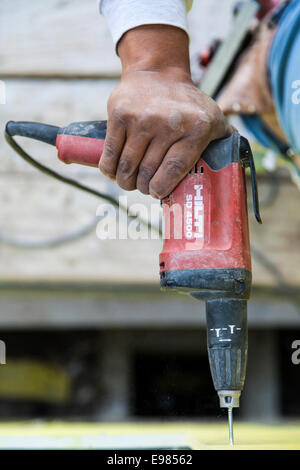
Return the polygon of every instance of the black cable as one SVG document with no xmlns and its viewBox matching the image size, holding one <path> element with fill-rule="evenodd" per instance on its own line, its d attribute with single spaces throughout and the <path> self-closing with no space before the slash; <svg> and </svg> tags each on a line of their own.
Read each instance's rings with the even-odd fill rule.
<svg viewBox="0 0 300 470">
<path fill-rule="evenodd" d="M 73 179 L 64 176 L 37 161 L 28 154 L 15 140 L 6 130 L 5 135 L 6 140 L 8 143 L 22 159 L 41 172 L 63 183 L 97 197 L 107 201 L 119 210 L 120 209 L 126 213 L 129 218 L 138 220 L 141 224 L 145 226 L 150 230 L 155 229 L 162 237 L 162 232 L 159 228 L 155 227 L 149 222 L 145 221 L 138 216 L 128 213 L 127 208 L 119 204 L 119 201 L 110 195 L 91 188 Z M 0 233 L 0 242 L 2 242 L 16 247 L 31 248 L 46 248 L 55 247 L 65 243 L 77 240 L 77 239 L 87 235 L 94 229 L 100 218 L 95 218 L 90 224 L 78 230 L 66 235 L 48 240 L 44 241 L 29 241 L 13 239 Z"/>
<path fill-rule="evenodd" d="M 36 140 L 47 143 L 54 146 L 56 145 L 56 140 L 59 129 L 59 127 L 47 124 L 38 123 L 38 126 L 35 122 L 9 121 L 6 125 L 6 133 L 11 137 L 16 136 L 21 136 L 29 138 L 33 138 Z"/>
<path fill-rule="evenodd" d="M 67 234 L 52 238 L 44 240 L 29 240 L 18 238 L 13 238 L 2 233 L 0 233 L 0 243 L 17 248 L 28 249 L 33 249 L 54 248 L 58 247 L 66 243 L 72 242 L 84 237 L 91 233 L 96 227 L 98 222 L 100 218 L 94 217 L 91 222 L 84 226 Z"/>
<path fill-rule="evenodd" d="M 64 176 L 60 174 L 39 162 L 31 157 L 15 140 L 12 136 L 5 132 L 5 137 L 8 143 L 15 151 L 20 156 L 28 163 L 35 168 L 42 172 L 42 173 L 52 177 L 57 180 L 71 186 L 100 198 L 109 201 L 113 205 L 126 211 L 121 205 L 120 207 L 117 200 L 108 194 L 100 192 L 92 188 L 86 186 L 73 179 Z"/>
</svg>

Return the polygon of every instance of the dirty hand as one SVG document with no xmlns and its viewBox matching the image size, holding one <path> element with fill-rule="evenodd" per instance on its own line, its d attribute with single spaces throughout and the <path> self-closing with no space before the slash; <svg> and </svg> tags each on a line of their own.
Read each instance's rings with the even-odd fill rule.
<svg viewBox="0 0 300 470">
<path fill-rule="evenodd" d="M 172 191 L 199 159 L 201 154 L 210 141 L 230 134 L 231 130 L 217 104 L 205 94 L 200 92 L 191 81 L 189 69 L 188 40 L 185 32 L 176 27 L 157 25 L 151 25 L 132 29 L 120 41 L 118 51 L 122 61 L 122 79 L 109 98 L 107 134 L 104 149 L 99 166 L 101 171 L 111 179 L 115 179 L 121 188 L 128 190 L 138 189 L 143 193 L 161 199 L 165 197 Z"/>
</svg>

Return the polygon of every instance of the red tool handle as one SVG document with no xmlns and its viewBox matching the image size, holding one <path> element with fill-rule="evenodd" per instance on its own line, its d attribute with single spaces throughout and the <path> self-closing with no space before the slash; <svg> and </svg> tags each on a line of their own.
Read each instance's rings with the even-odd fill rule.
<svg viewBox="0 0 300 470">
<path fill-rule="evenodd" d="M 72 123 L 66 127 L 59 129 L 56 139 L 56 145 L 58 152 L 58 156 L 60 160 L 67 164 L 74 163 L 97 167 L 103 151 L 106 134 L 107 122 L 105 121 L 92 121 L 86 122 Z"/>
<path fill-rule="evenodd" d="M 97 167 L 102 154 L 106 135 L 107 121 L 94 121 L 78 122 L 72 123 L 65 127 L 60 128 L 56 126 L 36 122 L 22 121 L 9 121 L 6 125 L 5 131 L 7 135 L 11 137 L 16 136 L 26 137 L 41 141 L 57 147 L 59 159 L 67 164 L 74 163 Z"/>
</svg>

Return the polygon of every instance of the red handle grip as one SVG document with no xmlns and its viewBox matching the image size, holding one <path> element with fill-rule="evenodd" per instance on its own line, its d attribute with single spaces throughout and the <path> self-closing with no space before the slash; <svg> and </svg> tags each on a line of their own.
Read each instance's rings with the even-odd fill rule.
<svg viewBox="0 0 300 470">
<path fill-rule="evenodd" d="M 87 122 L 73 123 L 66 127 L 59 130 L 56 140 L 56 145 L 58 152 L 58 156 L 60 160 L 67 164 L 74 163 L 97 167 L 103 151 L 106 134 L 106 121 L 91 121 Z"/>
<path fill-rule="evenodd" d="M 58 135 L 56 141 L 56 145 L 58 152 L 58 156 L 60 160 L 67 164 L 73 163 L 90 166 L 97 167 L 101 157 L 103 151 L 105 139 L 99 139 L 76 136 L 70 135 Z"/>
</svg>

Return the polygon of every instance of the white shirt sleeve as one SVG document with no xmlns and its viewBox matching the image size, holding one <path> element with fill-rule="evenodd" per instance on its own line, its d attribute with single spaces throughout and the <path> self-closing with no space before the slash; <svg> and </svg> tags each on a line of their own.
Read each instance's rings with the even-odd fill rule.
<svg viewBox="0 0 300 470">
<path fill-rule="evenodd" d="M 100 0 L 100 12 L 105 17 L 112 35 L 115 46 L 124 33 L 133 28 L 147 24 L 164 24 L 179 27 L 188 33 L 187 18 L 187 6 L 191 5 L 189 0 L 157 0 Z"/>
</svg>

